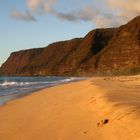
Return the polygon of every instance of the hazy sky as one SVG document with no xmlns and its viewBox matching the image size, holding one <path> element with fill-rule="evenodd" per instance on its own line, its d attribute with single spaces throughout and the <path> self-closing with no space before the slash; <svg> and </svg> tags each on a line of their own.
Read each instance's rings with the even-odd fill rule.
<svg viewBox="0 0 140 140">
<path fill-rule="evenodd" d="M 125 23 L 129 20 L 140 14 L 140 0 L 1 0 L 0 9 L 0 65 L 4 62 L 10 54 L 11 52 L 29 48 L 43 47 L 51 43 L 56 41 L 70 39 L 76 37 L 81 37 L 91 30 L 98 27 L 111 27 L 118 26 Z"/>
</svg>

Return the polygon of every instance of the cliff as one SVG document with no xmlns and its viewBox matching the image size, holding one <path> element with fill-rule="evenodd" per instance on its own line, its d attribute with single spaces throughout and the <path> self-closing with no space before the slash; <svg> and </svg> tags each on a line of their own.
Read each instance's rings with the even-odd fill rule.
<svg viewBox="0 0 140 140">
<path fill-rule="evenodd" d="M 83 38 L 77 38 L 70 40 L 58 42 L 51 44 L 44 48 L 24 50 L 12 53 L 5 63 L 4 63 L 0 69 L 0 73 L 3 75 L 17 75 L 21 76 L 44 75 L 62 75 L 60 76 L 69 75 L 92 75 L 100 73 L 110 73 L 130 70 L 137 69 L 139 70 L 140 64 L 140 15 L 134 19 L 126 24 L 117 28 L 100 29 L 96 29 L 90 32 Z"/>
</svg>

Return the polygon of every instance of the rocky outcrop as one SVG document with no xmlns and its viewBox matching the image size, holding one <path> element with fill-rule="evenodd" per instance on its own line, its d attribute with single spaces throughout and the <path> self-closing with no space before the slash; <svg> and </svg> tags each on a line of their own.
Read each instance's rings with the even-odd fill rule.
<svg viewBox="0 0 140 140">
<path fill-rule="evenodd" d="M 83 38 L 77 38 L 70 40 L 58 42 L 51 44 L 44 48 L 24 50 L 17 52 L 12 53 L 5 63 L 4 63 L 0 69 L 0 73 L 4 75 L 51 75 L 93 75 L 99 73 L 111 73 L 115 71 L 121 71 L 129 69 L 138 68 L 140 65 L 140 15 L 125 25 L 118 28 L 96 29 L 90 32 Z"/>
</svg>

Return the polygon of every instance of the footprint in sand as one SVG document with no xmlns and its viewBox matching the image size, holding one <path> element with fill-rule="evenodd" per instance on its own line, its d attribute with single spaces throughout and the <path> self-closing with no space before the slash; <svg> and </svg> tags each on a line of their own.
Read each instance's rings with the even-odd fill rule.
<svg viewBox="0 0 140 140">
<path fill-rule="evenodd" d="M 134 113 L 136 110 L 132 110 L 130 111 L 129 111 L 125 113 L 123 113 L 115 117 L 116 120 L 121 120 L 123 117 L 128 116 Z"/>
<path fill-rule="evenodd" d="M 103 96 L 99 96 L 101 97 L 98 97 L 94 98 L 96 97 L 91 97 L 89 100 L 89 104 L 91 104 L 95 102 L 99 99 L 103 98 Z"/>
<path fill-rule="evenodd" d="M 118 116 L 117 115 L 116 120 L 121 120 L 124 116 L 124 114 L 122 114 Z"/>
<path fill-rule="evenodd" d="M 97 124 L 98 127 L 101 127 L 109 122 L 109 119 L 106 119 L 102 120 L 99 122 Z"/>
<path fill-rule="evenodd" d="M 96 101 L 95 97 L 91 97 L 89 100 L 89 104 L 91 104 L 95 102 Z"/>
</svg>

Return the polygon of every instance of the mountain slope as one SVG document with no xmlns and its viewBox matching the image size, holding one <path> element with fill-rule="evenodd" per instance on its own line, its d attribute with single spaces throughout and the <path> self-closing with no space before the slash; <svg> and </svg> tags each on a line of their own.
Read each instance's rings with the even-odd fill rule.
<svg viewBox="0 0 140 140">
<path fill-rule="evenodd" d="M 100 29 L 96 29 L 90 32 L 83 38 L 77 38 L 70 40 L 58 42 L 51 44 L 44 48 L 24 50 L 12 53 L 5 63 L 4 63 L 0 69 L 0 73 L 3 75 L 60 75 L 64 76 L 65 75 L 92 75 L 96 73 L 110 73 L 114 71 L 119 71 L 123 70 L 136 68 L 140 66 L 140 15 L 134 19 L 126 24 L 117 28 Z"/>
<path fill-rule="evenodd" d="M 98 66 L 98 70 L 105 71 L 118 70 L 129 69 L 140 66 L 140 16 L 138 17 L 137 17 L 125 25 L 120 27 L 118 30 L 117 34 L 115 35 L 109 43 L 106 49 L 102 51 L 103 52 L 99 55 L 98 56 L 99 61 Z"/>
</svg>

